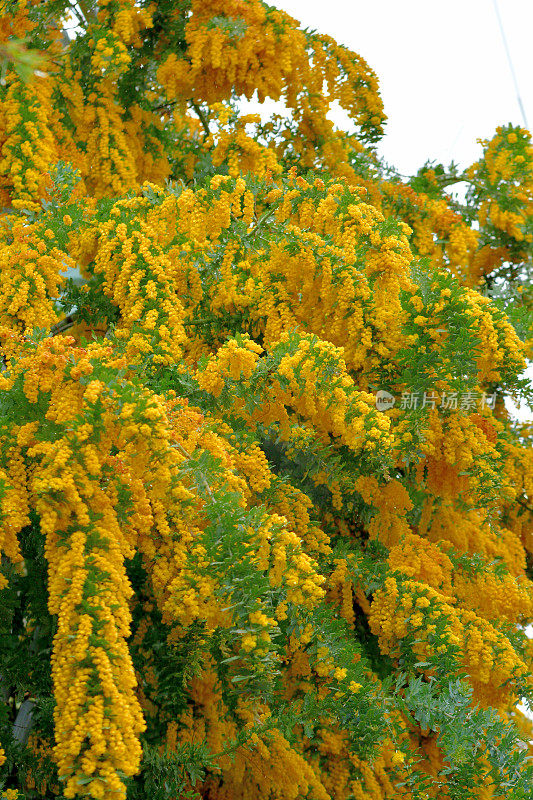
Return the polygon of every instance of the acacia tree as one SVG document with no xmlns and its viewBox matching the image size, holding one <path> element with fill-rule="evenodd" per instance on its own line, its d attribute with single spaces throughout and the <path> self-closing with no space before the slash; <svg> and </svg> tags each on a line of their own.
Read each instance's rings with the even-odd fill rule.
<svg viewBox="0 0 533 800">
<path fill-rule="evenodd" d="M 101 0 L 8 0 L 0 24 L 3 75 L 0 87 L 0 341 L 4 368 L 0 376 L 1 705 L 2 797 L 254 800 L 380 800 L 384 798 L 530 798 L 530 721 L 516 709 L 520 699 L 531 699 L 533 652 L 524 628 L 532 621 L 533 485 L 532 427 L 509 418 L 503 398 L 532 396 L 522 375 L 533 342 L 531 263 L 533 232 L 533 152 L 528 131 L 511 125 L 498 129 L 469 170 L 428 164 L 407 181 L 378 158 L 385 118 L 374 73 L 358 55 L 258 0 Z M 264 120 L 240 111 L 242 98 L 283 100 L 287 111 Z M 327 115 L 336 102 L 350 118 L 351 132 L 337 129 Z M 459 180 L 469 187 L 461 203 L 445 190 Z"/>
</svg>

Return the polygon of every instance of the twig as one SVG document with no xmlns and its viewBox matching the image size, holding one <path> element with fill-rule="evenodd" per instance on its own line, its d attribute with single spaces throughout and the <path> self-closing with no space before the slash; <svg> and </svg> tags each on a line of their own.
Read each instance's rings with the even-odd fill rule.
<svg viewBox="0 0 533 800">
<path fill-rule="evenodd" d="M 74 314 L 69 315 L 54 325 L 50 330 L 50 335 L 53 336 L 57 335 L 67 330 L 76 324 L 76 313 L 72 313 Z"/>
<path fill-rule="evenodd" d="M 262 215 L 255 226 L 248 231 L 246 235 L 248 236 L 259 231 L 263 223 L 272 217 L 277 209 L 275 208 L 270 209 Z"/>
<path fill-rule="evenodd" d="M 83 0 L 76 0 L 75 5 L 81 13 L 81 17 L 83 21 L 85 21 L 86 25 L 90 25 L 90 15 L 89 10 L 87 7 L 87 3 Z M 94 19 L 94 14 L 93 17 Z"/>
<path fill-rule="evenodd" d="M 214 317 L 212 318 L 205 318 L 198 320 L 183 323 L 184 327 L 200 325 L 214 323 L 220 320 L 219 319 Z"/>
<path fill-rule="evenodd" d="M 516 502 L 523 507 L 532 513 L 533 513 L 533 508 L 523 501 L 518 498 L 516 498 Z"/>
<path fill-rule="evenodd" d="M 71 41 L 66 29 L 62 27 L 61 32 L 61 40 L 63 45 L 65 49 L 69 48 Z"/>
<path fill-rule="evenodd" d="M 205 132 L 205 138 L 211 135 L 211 131 L 209 129 L 208 123 L 202 111 L 196 103 L 192 100 L 190 100 L 190 104 L 199 118 L 201 122 Z"/>
<path fill-rule="evenodd" d="M 215 503 L 215 498 L 207 480 L 202 472 L 198 472 L 199 475 L 204 485 L 205 490 L 209 497 L 212 502 Z M 176 441 L 172 446 L 174 447 L 183 455 L 189 460 L 191 459 L 191 456 L 181 444 Z"/>
<path fill-rule="evenodd" d="M 178 100 L 172 100 L 174 101 L 169 101 L 160 105 L 151 108 L 152 111 L 156 111 L 160 110 L 164 108 L 168 108 L 172 107 L 178 103 Z"/>
</svg>

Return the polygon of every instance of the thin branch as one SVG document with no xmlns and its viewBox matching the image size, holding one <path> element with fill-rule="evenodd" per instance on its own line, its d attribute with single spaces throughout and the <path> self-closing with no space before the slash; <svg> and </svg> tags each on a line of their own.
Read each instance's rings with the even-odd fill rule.
<svg viewBox="0 0 533 800">
<path fill-rule="evenodd" d="M 464 182 L 469 184 L 481 190 L 483 189 L 483 186 L 478 182 L 474 180 L 463 174 L 458 176 L 446 178 L 442 179 L 436 178 L 440 186 L 443 188 L 459 183 Z"/>
<path fill-rule="evenodd" d="M 480 183 L 472 179 L 463 173 L 463 174 L 455 176 L 443 177 L 435 176 L 435 178 L 440 187 L 442 188 L 463 182 L 470 184 L 481 190 L 484 188 Z M 417 176 L 412 176 L 397 172 L 398 177 L 402 178 L 408 181 Z M 432 169 L 428 166 L 428 170 Z"/>
<path fill-rule="evenodd" d="M 220 318 L 211 317 L 213 318 L 205 318 L 198 320 L 183 323 L 184 327 L 194 326 L 199 325 L 215 323 L 220 321 Z"/>
<path fill-rule="evenodd" d="M 64 332 L 76 324 L 76 311 L 58 322 L 50 329 L 50 335 L 54 336 Z"/>
<path fill-rule="evenodd" d="M 516 498 L 516 502 L 524 508 L 533 513 L 533 507 L 530 506 L 526 503 L 518 498 Z"/>
<path fill-rule="evenodd" d="M 246 235 L 248 236 L 259 231 L 264 222 L 270 219 L 275 213 L 277 207 L 274 207 L 266 212 L 260 217 L 255 226 L 248 231 Z"/>
<path fill-rule="evenodd" d="M 176 100 L 173 100 L 151 108 L 152 111 L 158 111 L 165 108 L 170 108 L 177 104 L 180 101 Z"/>
<path fill-rule="evenodd" d="M 63 45 L 65 49 L 69 48 L 71 41 L 69 35 L 68 37 L 67 29 L 63 28 L 62 27 L 61 34 L 61 40 Z"/>
<path fill-rule="evenodd" d="M 192 100 L 190 100 L 190 104 L 199 118 L 201 122 L 205 132 L 205 138 L 211 135 L 211 131 L 209 129 L 208 122 L 199 106 Z"/>
<path fill-rule="evenodd" d="M 210 499 L 214 504 L 215 498 L 207 480 L 202 472 L 198 472 L 203 484 L 206 491 Z M 176 449 L 185 457 L 189 460 L 191 459 L 191 456 L 181 444 L 176 441 L 172 446 Z"/>
<path fill-rule="evenodd" d="M 90 17 L 91 17 L 90 11 L 93 11 L 93 9 L 89 9 L 85 0 L 76 0 L 75 5 L 77 7 L 77 11 L 81 12 L 81 17 L 88 27 L 91 21 Z M 93 14 L 93 20 L 95 15 Z"/>
</svg>

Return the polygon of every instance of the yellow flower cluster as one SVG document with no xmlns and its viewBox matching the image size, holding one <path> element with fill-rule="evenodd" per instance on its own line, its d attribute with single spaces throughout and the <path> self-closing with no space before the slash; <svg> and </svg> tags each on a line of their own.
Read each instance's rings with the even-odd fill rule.
<svg viewBox="0 0 533 800">
<path fill-rule="evenodd" d="M 40 208 L 39 199 L 44 196 L 46 188 L 46 177 L 51 166 L 57 161 L 59 153 L 56 138 L 51 127 L 51 120 L 53 116 L 51 105 L 51 95 L 54 83 L 45 77 L 36 79 L 31 85 L 24 84 L 11 71 L 7 78 L 7 90 L 0 101 L 0 136 L 3 141 L 0 162 L 0 191 L 9 193 L 9 202 L 4 194 L 4 205 L 11 205 L 15 208 L 23 208 L 36 209 Z"/>
<path fill-rule="evenodd" d="M 277 398 L 295 409 L 298 414 L 309 420 L 318 431 L 331 434 L 356 452 L 362 449 L 371 452 L 389 448 L 392 440 L 389 435 L 390 422 L 388 418 L 377 413 L 374 408 L 374 396 L 357 391 L 347 372 L 342 350 L 330 343 L 306 337 L 301 339 L 294 353 L 283 357 L 278 368 L 278 374 L 281 379 L 274 382 L 273 387 Z M 287 334 L 282 334 L 281 341 L 288 341 Z"/>
<path fill-rule="evenodd" d="M 98 198 L 109 195 L 119 195 L 138 186 L 137 168 L 132 150 L 127 136 L 121 108 L 115 96 L 116 88 L 108 78 L 103 77 L 90 96 L 91 103 L 85 105 L 79 124 L 79 135 L 83 135 L 86 141 L 86 164 L 87 172 L 84 176 L 89 193 Z"/>
<path fill-rule="evenodd" d="M 193 1 L 185 29 L 188 50 L 186 59 L 172 51 L 158 69 L 157 79 L 164 86 L 169 100 L 201 97 L 210 105 L 230 99 L 235 94 L 251 98 L 256 90 L 261 103 L 267 96 L 277 100 L 283 95 L 297 122 L 297 131 L 286 135 L 276 148 L 278 155 L 284 157 L 289 146 L 296 154 L 304 167 L 314 167 L 319 153 L 325 165 L 335 174 L 354 179 L 354 171 L 349 165 L 349 147 L 327 117 L 331 104 L 337 101 L 365 132 L 370 131 L 374 137 L 379 135 L 385 118 L 375 75 L 361 57 L 338 45 L 330 37 L 316 35 L 306 38 L 286 13 L 273 8 L 267 10 L 258 0 L 248 2 L 212 0 L 209 3 Z M 258 153 L 257 148 L 247 137 L 241 135 L 241 141 L 235 140 L 233 146 L 240 147 L 245 166 L 250 155 Z M 223 137 L 220 145 L 225 153 L 227 146 Z M 232 171 L 236 164 L 235 157 L 229 164 Z M 328 86 L 326 94 L 321 92 L 324 83 Z"/>
<path fill-rule="evenodd" d="M 19 793 L 17 789 L 9 789 L 2 791 L 2 793 L 0 796 L 3 800 L 18 800 L 20 797 Z"/>
<path fill-rule="evenodd" d="M 289 486 L 274 475 L 271 475 L 271 486 L 268 495 L 269 500 L 268 507 L 285 518 L 290 526 L 304 543 L 306 552 L 313 554 L 315 558 L 320 554 L 327 555 L 331 554 L 330 538 L 325 531 L 312 519 L 312 503 L 309 497 L 294 486 Z"/>
<path fill-rule="evenodd" d="M 278 528 L 276 536 L 272 536 L 271 559 L 269 578 L 271 585 L 276 586 L 287 584 L 287 601 L 299 605 L 310 608 L 317 604 L 324 596 L 325 592 L 321 585 L 325 582 L 324 576 L 318 571 L 316 561 L 304 552 L 300 538 L 286 527 L 284 518 L 274 514 L 269 517 L 266 529 Z"/>
<path fill-rule="evenodd" d="M 528 132 L 512 126 L 500 129 L 469 172 L 469 217 L 443 192 L 448 180 L 438 167 L 424 169 L 408 184 L 385 173 L 372 147 L 385 120 L 375 75 L 363 59 L 325 36 L 302 30 L 287 14 L 258 0 L 204 0 L 142 7 L 133 0 L 101 0 L 75 44 L 60 43 L 62 24 L 47 2 L 19 0 L 0 22 L 0 50 L 50 13 L 38 34 L 47 43 L 48 67 L 26 83 L 8 68 L 0 87 L 0 206 L 1 333 L 0 545 L 4 574 L 27 578 L 29 535 L 42 538 L 46 563 L 54 711 L 54 740 L 31 739 L 33 785 L 52 756 L 62 783 L 36 786 L 42 794 L 125 800 L 127 781 L 141 769 L 143 732 L 161 760 L 207 751 L 204 776 L 167 791 L 225 800 L 381 800 L 406 797 L 413 771 L 427 774 L 429 797 L 448 797 L 449 762 L 438 735 L 402 713 L 399 697 L 377 678 L 380 655 L 393 680 L 404 663 L 427 680 L 446 667 L 448 679 L 462 672 L 473 691 L 472 706 L 494 707 L 503 721 L 532 683 L 533 647 L 520 632 L 533 618 L 529 562 L 533 554 L 531 426 L 511 425 L 499 393 L 516 389 L 528 349 L 503 311 L 478 288 L 492 274 L 520 273 L 531 260 L 533 153 Z M 375 391 L 382 386 L 398 395 L 425 378 L 441 396 L 467 378 L 478 395 L 499 389 L 495 408 L 376 408 Z M 286 116 L 240 115 L 233 101 L 242 96 L 285 101 Z M 355 135 L 339 132 L 328 116 L 337 103 L 355 124 Z M 77 318 L 72 337 L 59 334 L 58 308 Z M 21 652 L 36 625 L 32 608 L 22 615 Z M 490 796 L 491 763 L 483 755 L 475 763 L 488 777 L 475 796 Z M 514 296 L 526 320 L 531 297 L 525 283 Z M 84 285 L 63 281 L 78 268 Z M 521 719 L 523 738 L 531 738 L 531 726 Z"/>
<path fill-rule="evenodd" d="M 171 168 L 169 161 L 159 137 L 165 125 L 162 120 L 149 110 L 134 103 L 130 105 L 128 118 L 124 122 L 124 134 L 128 145 L 128 149 L 135 167 L 138 184 L 148 182 L 160 185 L 170 176 Z"/>
<path fill-rule="evenodd" d="M 409 527 L 405 519 L 406 513 L 412 509 L 412 503 L 408 493 L 403 485 L 399 481 L 391 480 L 380 486 L 377 480 L 372 476 L 365 477 L 361 476 L 355 480 L 355 488 L 361 495 L 365 502 L 377 509 L 378 513 L 374 515 L 368 526 L 368 531 L 371 537 L 377 539 L 390 547 L 397 544 L 399 540 L 409 534 Z"/>
<path fill-rule="evenodd" d="M 197 94 L 205 98 L 209 104 L 230 98 L 234 86 L 237 94 L 251 97 L 256 88 L 262 99 L 268 96 L 278 99 L 299 61 L 307 60 L 304 36 L 290 25 L 290 19 L 284 12 L 273 10 L 268 16 L 264 7 L 257 1 L 245 4 L 237 2 L 223 3 L 219 0 L 202 3 L 194 0 L 191 7 L 192 13 L 185 28 L 188 47 L 188 60 L 177 64 L 175 54 L 162 64 L 158 72 L 158 80 L 166 87 L 169 98 L 182 94 L 188 96 Z M 234 32 L 210 21 L 224 17 L 237 21 Z"/>
<path fill-rule="evenodd" d="M 467 312 L 472 329 L 478 335 L 481 345 L 481 353 L 477 360 L 479 383 L 490 382 L 501 380 L 503 369 L 514 369 L 519 373 L 525 369 L 526 365 L 524 355 L 523 346 L 514 328 L 506 317 L 497 314 L 489 299 L 471 290 L 466 290 L 469 308 Z"/>
<path fill-rule="evenodd" d="M 0 42 L 4 43 L 12 36 L 23 39 L 26 34 L 34 29 L 36 24 L 30 17 L 28 13 L 31 9 L 31 6 L 35 4 L 35 0 L 21 0 L 12 14 L 3 14 L 0 20 Z"/>
<path fill-rule="evenodd" d="M 392 570 L 412 578 L 420 583 L 425 584 L 447 595 L 452 593 L 451 585 L 453 566 L 448 556 L 440 547 L 424 538 L 413 533 L 409 533 L 389 551 L 388 562 Z M 456 590 L 456 585 L 454 580 L 454 593 Z"/>
<path fill-rule="evenodd" d="M 410 244 L 414 254 L 429 257 L 434 268 L 446 268 L 467 286 L 477 286 L 485 273 L 489 272 L 494 263 L 490 264 L 492 256 L 498 263 L 504 253 L 489 246 L 483 246 L 478 231 L 471 228 L 465 221 L 451 206 L 450 202 L 437 191 L 437 196 L 416 192 L 408 184 L 385 182 L 380 186 L 381 196 L 376 197 L 374 203 L 386 213 L 401 213 L 402 218 L 409 224 L 413 233 Z M 433 170 L 424 172 L 425 178 L 432 177 L 436 185 Z"/>
<path fill-rule="evenodd" d="M 171 363 L 179 359 L 181 354 L 180 343 L 184 337 L 182 322 L 182 306 L 170 282 L 171 274 L 168 257 L 159 243 L 157 230 L 147 223 L 131 237 L 128 230 L 128 222 L 135 210 L 141 211 L 146 204 L 141 198 L 118 202 L 109 221 L 100 226 L 100 242 L 95 258 L 95 272 L 103 274 L 105 291 L 122 312 L 122 327 L 115 332 L 118 337 L 128 339 L 127 357 L 132 358 L 153 354 L 154 363 Z"/>
<path fill-rule="evenodd" d="M 229 176 L 237 177 L 241 174 L 255 174 L 262 178 L 272 175 L 280 174 L 282 169 L 276 157 L 274 148 L 261 145 L 255 138 L 246 132 L 246 126 L 254 124 L 258 126 L 260 122 L 260 115 L 250 115 L 240 116 L 230 122 L 225 107 L 221 104 L 213 104 L 213 111 L 218 114 L 219 123 L 216 135 L 212 134 L 206 139 L 204 144 L 205 148 L 211 150 L 213 163 L 218 168 L 227 161 Z"/>
<path fill-rule="evenodd" d="M 533 240 L 530 230 L 531 219 L 533 214 L 533 148 L 531 144 L 531 134 L 525 129 L 510 126 L 506 128 L 497 128 L 496 135 L 490 140 L 480 140 L 484 150 L 482 159 L 471 166 L 468 171 L 468 176 L 474 183 L 482 179 L 487 181 L 490 193 L 480 204 L 479 220 L 482 226 L 493 226 L 499 232 L 504 233 L 503 243 L 519 250 Z"/>
<path fill-rule="evenodd" d="M 263 348 L 245 335 L 239 344 L 238 340 L 232 339 L 218 350 L 216 357 L 211 359 L 204 370 L 198 371 L 197 379 L 201 388 L 218 397 L 224 387 L 225 379 L 229 379 L 234 382 L 249 379 L 254 372 L 259 356 L 262 352 Z"/>
<path fill-rule="evenodd" d="M 384 586 L 374 596 L 369 615 L 370 629 L 379 637 L 381 650 L 397 658 L 401 653 L 402 641 L 416 633 L 416 642 L 410 646 L 418 657 L 426 659 L 440 652 L 457 649 L 457 657 L 468 673 L 474 689 L 476 700 L 486 705 L 503 706 L 517 692 L 521 680 L 528 677 L 527 667 L 506 636 L 493 625 L 474 611 L 456 607 L 457 600 L 454 595 L 447 595 L 423 582 L 388 577 Z M 445 635 L 438 638 L 438 629 L 445 630 Z"/>
<path fill-rule="evenodd" d="M 29 522 L 29 515 L 30 507 L 27 486 L 27 472 L 21 450 L 17 447 L 8 451 L 7 465 L 8 471 L 0 470 L 0 478 L 7 484 L 0 503 L 1 520 L 0 525 L 0 551 L 15 564 L 23 561 L 18 538 L 19 533 Z M 0 575 L 0 586 L 5 587 L 7 582 L 3 575 Z"/>
<path fill-rule="evenodd" d="M 488 482 L 496 484 L 500 482 L 497 466 L 499 459 L 496 443 L 498 422 L 490 418 L 475 414 L 467 415 L 455 412 L 444 418 L 432 409 L 429 423 L 422 449 L 426 457 L 425 472 L 426 487 L 433 495 L 452 500 L 457 497 L 457 492 L 463 492 L 468 496 L 475 498 L 481 487 Z"/>
<path fill-rule="evenodd" d="M 91 61 L 91 65 L 96 72 L 101 72 L 107 76 L 111 75 L 116 76 L 125 70 L 131 59 L 123 42 L 118 38 L 114 40 L 110 36 L 99 38 L 96 43 L 94 51 Z"/>
<path fill-rule="evenodd" d="M 64 278 L 62 274 L 73 265 L 73 259 L 50 241 L 52 232 L 43 225 L 22 223 L 20 220 L 15 222 L 4 236 L 0 236 L 0 266 L 3 278 L 3 290 L 0 299 L 0 323 L 25 332 L 37 327 L 51 327 L 57 320 L 57 314 L 54 308 L 53 298 L 57 297 Z"/>
<path fill-rule="evenodd" d="M 272 476 L 265 454 L 257 444 L 253 444 L 243 452 L 237 453 L 234 459 L 235 464 L 239 472 L 246 477 L 251 492 L 259 494 L 271 486 Z"/>
<path fill-rule="evenodd" d="M 130 0 L 120 0 L 118 4 L 113 4 L 115 12 L 112 27 L 114 33 L 119 36 L 121 41 L 136 48 L 142 47 L 142 41 L 141 32 L 153 26 L 153 10 L 148 7 L 140 7 Z M 99 12 L 99 16 L 104 25 L 107 18 L 106 10 L 103 9 L 110 4 L 104 0 L 101 4 L 103 10 Z"/>
<path fill-rule="evenodd" d="M 71 339 L 46 339 L 37 349 L 31 366 L 29 357 L 18 361 L 17 369 L 26 375 L 25 390 L 34 403 L 48 396 L 47 420 L 64 429 L 64 435 L 48 442 L 33 422 L 20 430 L 19 441 L 32 465 L 27 491 L 23 463 L 15 452 L 8 467 L 13 489 L 3 497 L 3 507 L 10 512 L 9 528 L 3 533 L 9 546 L 9 531 L 23 524 L 29 499 L 40 516 L 42 534 L 46 536 L 45 552 L 49 567 L 49 609 L 59 617 L 52 659 L 52 673 L 56 701 L 54 754 L 60 774 L 65 780 L 64 795 L 74 797 L 79 791 L 79 774 L 90 777 L 86 792 L 92 797 L 125 797 L 121 776 L 136 773 L 140 758 L 139 734 L 145 726 L 134 691 L 136 682 L 126 641 L 129 635 L 130 615 L 128 604 L 132 591 L 124 571 L 124 559 L 134 553 L 118 522 L 116 487 L 99 483 L 99 475 L 106 470 L 113 434 L 112 417 L 103 414 L 98 433 L 98 450 L 91 442 L 94 432 L 92 424 L 73 424 L 88 403 L 95 403 L 104 387 L 95 380 L 88 384 L 86 398 L 77 380 L 94 369 L 82 350 L 76 362 L 67 364 L 66 351 L 72 355 Z M 93 345 L 92 357 L 105 354 L 105 348 Z M 4 541 L 4 549 L 12 558 L 16 558 Z"/>
<path fill-rule="evenodd" d="M 353 625 L 355 617 L 353 605 L 353 593 L 352 582 L 348 574 L 348 564 L 346 559 L 335 559 L 335 568 L 330 576 L 328 581 L 329 595 L 331 599 L 338 604 L 342 618 L 345 619 L 348 624 Z"/>
</svg>

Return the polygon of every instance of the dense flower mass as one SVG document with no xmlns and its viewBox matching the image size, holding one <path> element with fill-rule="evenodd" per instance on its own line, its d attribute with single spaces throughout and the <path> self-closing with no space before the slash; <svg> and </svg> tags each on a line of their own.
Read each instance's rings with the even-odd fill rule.
<svg viewBox="0 0 533 800">
<path fill-rule="evenodd" d="M 427 163 L 408 181 L 380 161 L 377 146 L 385 120 L 376 76 L 361 57 L 260 0 L 79 0 L 11 0 L 0 17 L 0 356 L 0 795 L 7 800 L 39 797 L 149 800 L 524 800 L 531 795 L 532 724 L 517 706 L 533 699 L 533 645 L 526 632 L 533 619 L 533 426 L 510 418 L 504 399 L 532 400 L 533 391 L 521 374 L 533 352 L 533 149 L 528 131 L 508 124 L 481 145 L 481 157 L 464 173 Z M 251 99 L 282 102 L 284 113 L 243 114 Z M 329 119 L 332 106 L 345 110 L 353 132 L 343 132 Z M 469 187 L 462 202 L 445 190 L 461 180 Z"/>
</svg>

